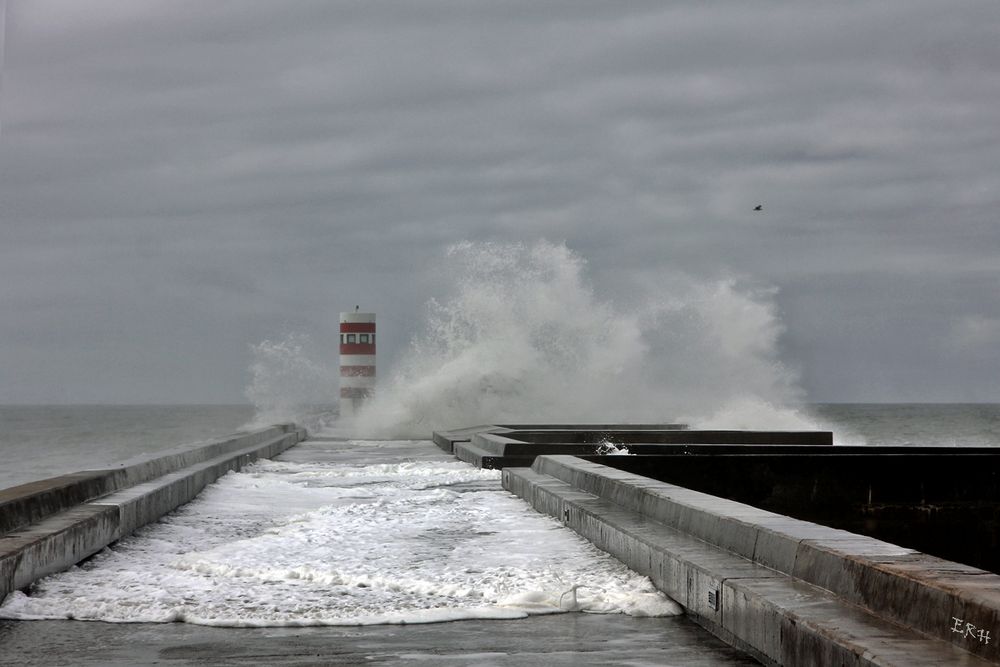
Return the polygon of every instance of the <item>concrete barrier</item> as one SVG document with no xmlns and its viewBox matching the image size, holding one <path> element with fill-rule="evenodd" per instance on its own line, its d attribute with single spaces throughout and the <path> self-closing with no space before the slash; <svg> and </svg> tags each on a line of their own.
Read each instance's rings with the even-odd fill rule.
<svg viewBox="0 0 1000 667">
<path fill-rule="evenodd" d="M 610 425 L 598 430 L 554 428 L 510 429 L 499 427 L 478 427 L 434 434 L 435 442 L 462 460 L 479 467 L 496 469 L 513 466 L 530 466 L 535 457 L 548 454 L 570 454 L 582 456 L 599 454 L 602 447 L 609 443 L 626 447 L 631 453 L 652 454 L 687 453 L 700 447 L 729 451 L 750 445 L 776 450 L 793 448 L 813 450 L 832 449 L 832 433 L 820 431 L 810 432 L 703 430 L 689 430 L 678 424 L 667 424 L 655 429 L 653 425 L 626 426 Z"/>
<path fill-rule="evenodd" d="M 64 569 L 92 555 L 104 547 L 194 498 L 203 488 L 225 474 L 260 458 L 270 458 L 306 438 L 305 430 L 286 424 L 237 435 L 197 446 L 186 446 L 131 459 L 112 469 L 82 472 L 7 489 L 0 498 L 5 524 L 14 527 L 0 534 L 0 599 L 42 577 Z"/>
<path fill-rule="evenodd" d="M 52 514 L 113 492 L 224 454 L 279 437 L 296 430 L 294 424 L 282 424 L 195 445 L 184 445 L 131 458 L 112 468 L 82 471 L 42 480 L 0 490 L 0 536 Z"/>
<path fill-rule="evenodd" d="M 832 431 L 760 431 L 738 430 L 692 430 L 681 424 L 665 424 L 655 430 L 651 424 L 634 427 L 621 425 L 603 429 L 588 430 L 540 429 L 521 429 L 503 433 L 506 437 L 529 444 L 567 443 L 578 444 L 596 444 L 611 442 L 628 446 L 641 444 L 650 445 L 686 444 L 741 445 L 833 446 Z"/>
<path fill-rule="evenodd" d="M 795 519 L 568 456 L 537 457 L 532 468 L 506 468 L 502 476 L 504 486 L 542 511 L 555 517 L 654 582 L 711 631 L 768 664 L 930 665 L 935 664 L 995 664 L 998 658 L 995 633 L 1000 599 L 1000 576 L 939 559 L 881 541 Z"/>
<path fill-rule="evenodd" d="M 475 433 L 494 433 L 512 436 L 517 434 L 521 440 L 555 438 L 571 440 L 575 437 L 579 438 L 581 433 L 657 432 L 665 429 L 674 430 L 685 430 L 687 426 L 679 423 L 661 424 L 519 424 L 483 425 L 447 431 L 436 431 L 432 433 L 432 441 L 447 452 L 452 454 L 454 443 L 468 443 Z"/>
<path fill-rule="evenodd" d="M 481 432 L 503 432 L 511 430 L 501 426 L 480 425 L 473 427 L 448 431 L 436 431 L 432 433 L 432 441 L 443 450 L 448 453 L 454 453 L 454 444 L 462 442 L 469 442 L 472 435 Z"/>
</svg>

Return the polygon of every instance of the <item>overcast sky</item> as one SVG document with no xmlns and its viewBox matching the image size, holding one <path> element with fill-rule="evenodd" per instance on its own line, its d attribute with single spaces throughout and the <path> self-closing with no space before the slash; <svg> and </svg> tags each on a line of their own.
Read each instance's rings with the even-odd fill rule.
<svg viewBox="0 0 1000 667">
<path fill-rule="evenodd" d="M 773 287 L 784 324 L 783 357 L 800 372 L 810 401 L 1000 401 L 1000 5 L 996 1 L 756 2 L 471 1 L 358 2 L 9 0 L 0 117 L 0 402 L 243 402 L 251 343 L 303 333 L 336 364 L 337 312 L 358 305 L 379 313 L 380 353 L 388 364 L 408 342 L 426 301 L 443 287 L 434 267 L 452 241 L 488 239 L 562 242 L 588 260 L 588 275 L 603 298 L 621 298 L 625 277 L 655 276 L 666 267 L 709 279 L 732 274 Z"/>
</svg>

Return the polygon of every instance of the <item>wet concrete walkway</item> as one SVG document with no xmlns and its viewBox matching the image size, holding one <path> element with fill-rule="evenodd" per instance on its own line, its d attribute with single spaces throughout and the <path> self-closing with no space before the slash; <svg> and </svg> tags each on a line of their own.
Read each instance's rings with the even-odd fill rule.
<svg viewBox="0 0 1000 667">
<path fill-rule="evenodd" d="M 279 665 L 428 665 L 528 667 L 592 667 L 623 664 L 635 667 L 742 665 L 758 665 L 684 617 L 648 618 L 571 613 L 507 621 L 461 621 L 435 624 L 350 627 L 243 629 L 216 628 L 184 624 L 114 624 L 72 621 L 0 621 L 0 665 L 41 666 L 101 665 L 112 667 L 139 665 Z"/>
<path fill-rule="evenodd" d="M 647 666 L 753 665 L 758 663 L 722 642 L 685 617 L 637 618 L 621 615 L 566 613 L 515 620 L 472 620 L 430 624 L 337 627 L 237 629 L 208 627 L 182 623 L 158 624 L 118 624 L 72 621 L 0 621 L 0 665 L 391 665 L 574 666 L 622 665 Z M 370 462 L 455 460 L 428 442 L 355 445 L 344 441 L 313 440 L 302 443 L 276 458 L 290 462 L 324 462 L 356 465 Z"/>
</svg>

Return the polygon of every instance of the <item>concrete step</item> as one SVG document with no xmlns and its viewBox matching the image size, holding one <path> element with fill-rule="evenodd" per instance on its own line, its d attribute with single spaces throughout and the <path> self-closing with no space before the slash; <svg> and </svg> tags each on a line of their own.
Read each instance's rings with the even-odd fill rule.
<svg viewBox="0 0 1000 667">
<path fill-rule="evenodd" d="M 455 457 L 477 467 L 487 469 L 499 469 L 512 466 L 521 467 L 530 466 L 535 457 L 534 455 L 511 456 L 497 453 L 481 447 L 477 443 L 456 441 L 453 445 L 453 453 Z"/>
<path fill-rule="evenodd" d="M 683 430 L 688 426 L 678 423 L 665 423 L 663 424 L 530 424 L 482 425 L 447 431 L 434 431 L 431 436 L 434 443 L 447 452 L 452 453 L 455 442 L 470 442 L 473 436 L 480 433 L 513 434 L 523 438 L 527 437 L 529 442 L 533 442 L 537 439 L 550 442 L 552 438 L 569 438 L 582 432 L 633 433 L 646 431 Z"/>
<path fill-rule="evenodd" d="M 241 449 L 293 433 L 302 441 L 307 433 L 293 424 L 281 424 L 194 445 L 184 445 L 131 458 L 112 468 L 83 471 L 37 481 L 0 490 L 0 535 L 19 529 L 43 518 L 90 500 Z"/>
<path fill-rule="evenodd" d="M 109 544 L 130 534 L 138 528 L 157 519 L 193 498 L 216 479 L 259 458 L 271 458 L 297 443 L 303 433 L 295 428 L 287 430 L 266 431 L 270 438 L 249 437 L 240 448 L 224 447 L 230 451 L 192 464 L 87 503 L 81 503 L 62 511 L 54 513 L 0 536 L 0 602 L 11 592 L 25 587 L 40 578 L 67 568 L 94 554 Z M 191 455 L 187 460 L 196 460 L 201 457 Z"/>
<path fill-rule="evenodd" d="M 883 617 L 996 661 L 995 640 L 971 641 L 967 627 L 992 633 L 1000 621 L 1000 576 L 980 569 L 949 561 L 872 538 L 792 518 L 569 456 L 553 456 L 536 459 L 535 469 L 709 543 L 829 591 L 851 603 L 867 609 Z M 967 631 L 956 631 L 956 624 Z"/>
<path fill-rule="evenodd" d="M 747 651 L 766 664 L 799 665 L 959 665 L 968 666 L 994 664 L 948 642 L 936 639 L 858 606 L 829 591 L 715 545 L 551 475 L 528 468 L 505 468 L 503 475 L 504 487 L 528 501 L 538 510 L 556 518 L 638 572 L 650 577 L 658 588 L 682 604 L 692 617 L 727 641 Z"/>
<path fill-rule="evenodd" d="M 462 442 L 469 442 L 473 434 L 481 432 L 501 433 L 509 431 L 509 428 L 498 426 L 481 425 L 468 428 L 451 430 L 452 431 L 436 431 L 432 433 L 432 440 L 435 444 L 446 452 L 453 453 L 455 443 Z"/>
</svg>

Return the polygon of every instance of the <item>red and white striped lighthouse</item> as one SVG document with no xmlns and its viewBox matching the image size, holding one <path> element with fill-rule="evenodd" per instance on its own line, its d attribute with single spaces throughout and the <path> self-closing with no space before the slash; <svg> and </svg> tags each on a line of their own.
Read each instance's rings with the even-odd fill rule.
<svg viewBox="0 0 1000 667">
<path fill-rule="evenodd" d="M 340 419 L 352 419 L 363 401 L 372 395 L 375 383 L 376 355 L 376 326 L 375 313 L 341 312 L 340 320 Z"/>
</svg>

